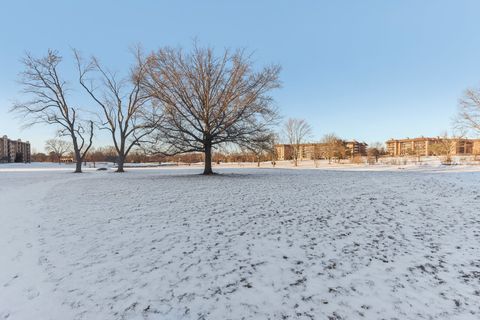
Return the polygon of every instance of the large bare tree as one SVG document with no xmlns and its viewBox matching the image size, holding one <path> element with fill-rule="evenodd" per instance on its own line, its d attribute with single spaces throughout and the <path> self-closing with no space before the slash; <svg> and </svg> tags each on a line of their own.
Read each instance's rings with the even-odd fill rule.
<svg viewBox="0 0 480 320">
<path fill-rule="evenodd" d="M 59 164 L 60 162 L 61 164 L 61 159 L 63 155 L 71 151 L 71 147 L 72 147 L 71 143 L 67 141 L 55 138 L 51 139 L 48 139 L 45 143 L 45 150 L 49 153 L 53 153 Z"/>
<path fill-rule="evenodd" d="M 293 156 L 294 165 L 297 166 L 299 157 L 301 144 L 305 142 L 305 141 L 312 133 L 312 129 L 305 119 L 301 119 L 289 118 L 284 125 L 284 133 L 288 142 L 292 147 L 293 151 L 292 158 Z"/>
<path fill-rule="evenodd" d="M 160 152 L 167 155 L 190 152 L 204 152 L 204 174 L 212 174 L 212 148 L 225 144 L 244 144 L 254 140 L 269 140 L 271 127 L 276 121 L 278 116 L 268 92 L 279 87 L 279 75 L 280 67 L 275 65 L 266 67 L 255 72 L 251 59 L 241 50 L 233 52 L 226 50 L 218 57 L 212 48 L 200 48 L 195 45 L 191 53 L 185 53 L 181 49 L 163 48 L 147 57 L 148 65 L 147 76 L 143 85 L 164 107 L 164 120 L 157 134 L 163 142 Z"/>
<path fill-rule="evenodd" d="M 151 103 L 150 95 L 140 87 L 146 72 L 146 61 L 141 59 L 140 52 L 136 53 L 136 63 L 131 69 L 127 77 L 119 78 L 116 73 L 111 72 L 101 65 L 96 57 L 92 57 L 87 63 L 83 63 L 79 53 L 75 50 L 80 84 L 99 107 L 101 111 L 97 113 L 99 118 L 99 128 L 110 133 L 117 155 L 117 172 L 124 172 L 124 163 L 130 151 L 141 143 L 143 138 L 151 133 L 159 124 L 161 117 L 155 105 Z"/>
<path fill-rule="evenodd" d="M 31 126 L 37 124 L 45 124 L 58 126 L 60 136 L 69 136 L 71 139 L 76 162 L 76 173 L 82 172 L 82 163 L 92 144 L 94 131 L 93 130 L 93 121 L 84 120 L 80 118 L 80 109 L 76 106 L 72 105 L 68 100 L 69 87 L 67 81 L 60 76 L 59 66 L 63 58 L 54 50 L 49 50 L 46 56 L 40 58 L 36 58 L 28 54 L 21 60 L 25 68 L 21 75 L 20 83 L 23 87 L 23 93 L 31 97 L 31 100 L 21 103 L 16 103 L 11 110 L 23 116 L 26 122 L 25 126 Z"/>
</svg>

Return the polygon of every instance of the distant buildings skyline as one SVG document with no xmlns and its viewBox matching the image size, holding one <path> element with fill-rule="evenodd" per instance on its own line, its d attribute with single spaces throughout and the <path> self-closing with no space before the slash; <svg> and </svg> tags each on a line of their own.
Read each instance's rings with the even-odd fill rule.
<svg viewBox="0 0 480 320">
<path fill-rule="evenodd" d="M 480 139 L 469 139 L 463 138 L 457 139 L 437 137 L 434 138 L 430 137 L 416 137 L 418 138 L 396 139 L 391 139 L 386 142 L 386 150 L 389 155 L 394 156 L 403 156 L 407 155 L 422 156 L 430 156 L 435 154 L 436 147 L 438 150 L 438 145 L 442 143 L 442 140 L 448 140 L 447 145 L 443 147 L 450 149 L 450 153 L 453 155 L 467 155 L 480 154 Z"/>
<path fill-rule="evenodd" d="M 433 155 L 431 146 L 435 145 L 443 137 L 437 136 L 431 137 L 419 136 L 412 138 L 408 137 L 404 138 L 391 138 L 384 141 L 376 140 L 373 142 L 380 142 L 384 147 L 388 155 L 395 156 L 413 155 L 428 156 Z M 33 149 L 29 140 L 22 141 L 22 139 L 12 140 L 6 134 L 0 137 L 0 162 L 15 162 L 15 160 L 21 160 L 18 162 L 29 162 L 31 157 L 31 153 L 46 153 L 43 146 L 40 150 L 31 150 Z M 459 143 L 455 143 L 453 154 L 463 155 L 476 154 L 480 154 L 480 139 L 462 137 L 457 139 Z M 320 154 L 324 144 L 318 140 L 311 139 L 301 144 L 299 160 L 306 159 L 313 159 L 315 154 Z M 365 156 L 368 145 L 365 141 L 358 141 L 354 139 L 349 140 L 341 139 L 347 151 L 347 155 L 356 156 L 356 155 Z M 292 151 L 289 143 L 278 143 L 276 148 L 281 160 L 289 158 Z M 107 144 L 93 147 L 100 147 L 111 146 Z"/>
</svg>

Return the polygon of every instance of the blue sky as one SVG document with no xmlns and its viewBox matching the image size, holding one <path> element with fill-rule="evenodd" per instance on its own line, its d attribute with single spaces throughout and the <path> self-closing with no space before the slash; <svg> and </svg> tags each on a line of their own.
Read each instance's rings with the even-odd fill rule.
<svg viewBox="0 0 480 320">
<path fill-rule="evenodd" d="M 411 1 L 407 0 L 347 1 L 157 1 L 3 1 L 0 12 L 0 134 L 31 141 L 35 149 L 42 150 L 45 140 L 53 136 L 56 129 L 43 127 L 21 130 L 21 122 L 8 112 L 12 102 L 23 99 L 16 79 L 22 68 L 19 60 L 26 50 L 40 56 L 50 48 L 58 49 L 67 60 L 71 60 L 70 48 L 77 48 L 86 55 L 94 54 L 112 69 L 124 70 L 132 60 L 128 48 L 140 42 L 146 50 L 151 50 L 165 45 L 189 48 L 194 37 L 203 45 L 210 45 L 220 49 L 243 47 L 253 52 L 257 66 L 277 62 L 283 66 L 281 77 L 284 86 L 273 94 L 283 116 L 307 119 L 314 128 L 314 139 L 319 139 L 323 134 L 333 132 L 347 139 L 363 140 L 367 142 L 383 141 L 392 137 L 435 136 L 450 128 L 457 106 L 457 102 L 464 89 L 480 85 L 480 38 L 479 1 Z M 68 78 L 74 80 L 74 70 L 66 65 L 64 70 Z M 108 140 L 100 138 L 97 144 L 107 144 Z"/>
</svg>

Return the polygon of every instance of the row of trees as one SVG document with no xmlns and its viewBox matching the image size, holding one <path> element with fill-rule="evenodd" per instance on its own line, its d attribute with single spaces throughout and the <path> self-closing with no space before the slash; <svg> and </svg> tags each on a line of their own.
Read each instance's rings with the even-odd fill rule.
<svg viewBox="0 0 480 320">
<path fill-rule="evenodd" d="M 72 145 L 69 141 L 56 138 L 52 139 L 48 139 L 45 143 L 45 149 L 47 153 L 38 152 L 31 154 L 32 161 L 37 162 L 56 162 L 61 163 L 62 161 L 67 162 L 75 160 L 75 156 Z M 111 146 L 112 147 L 105 147 L 97 148 L 91 147 L 89 151 L 84 157 L 84 161 L 97 162 L 109 162 L 118 163 L 118 153 L 115 147 Z M 139 159 L 142 161 L 148 158 L 138 152 L 134 152 L 129 154 L 130 159 L 129 160 L 133 162 L 140 162 Z M 152 157 L 151 157 L 153 159 L 157 159 Z"/>
<path fill-rule="evenodd" d="M 204 154 L 204 174 L 212 174 L 212 148 L 235 144 L 241 148 L 251 148 L 255 145 L 261 146 L 273 140 L 272 127 L 278 120 L 278 114 L 269 93 L 280 86 L 279 78 L 280 66 L 272 65 L 256 71 L 249 56 L 242 50 L 231 51 L 227 50 L 217 56 L 212 48 L 201 48 L 195 45 L 191 52 L 185 52 L 181 49 L 162 48 L 145 56 L 139 49 L 134 52 L 135 62 L 124 78 L 104 67 L 95 56 L 84 60 L 78 50 L 73 50 L 79 87 L 90 99 L 92 105 L 85 109 L 79 107 L 72 99 L 73 84 L 67 81 L 60 69 L 62 58 L 57 51 L 49 50 L 45 57 L 36 58 L 29 54 L 22 60 L 25 68 L 20 81 L 23 86 L 23 93 L 32 99 L 14 105 L 12 109 L 26 119 L 26 127 L 41 123 L 56 126 L 59 137 L 69 137 L 76 162 L 76 172 L 82 172 L 81 166 L 92 147 L 95 130 L 105 130 L 109 133 L 117 155 L 118 172 L 123 172 L 123 165 L 129 153 L 135 148 L 140 148 L 152 154 L 171 156 L 184 153 L 199 152 Z"/>
<path fill-rule="evenodd" d="M 262 151 L 260 150 L 250 151 L 247 148 L 228 151 L 215 151 L 212 155 L 212 162 L 216 163 L 233 162 L 257 162 L 258 167 L 263 162 L 268 161 L 275 165 L 276 159 L 275 149 L 273 146 Z M 189 164 L 203 162 L 204 160 L 204 154 L 199 152 L 195 152 L 180 154 L 173 156 L 169 156 L 158 154 L 149 154 L 140 149 L 133 149 L 125 159 L 125 163 L 162 163 L 166 162 L 173 163 Z M 32 153 L 31 158 L 33 162 L 71 162 L 74 158 L 74 154 L 70 144 L 66 141 L 58 139 L 49 139 L 46 143 L 46 153 L 40 152 L 36 152 Z M 116 149 L 112 146 L 98 148 L 92 147 L 84 159 L 84 161 L 93 163 L 102 162 L 118 163 L 118 155 Z M 65 144 L 68 148 L 61 148 Z"/>
<path fill-rule="evenodd" d="M 277 159 L 277 151 L 274 145 L 278 142 L 273 134 L 272 139 L 260 144 L 253 143 L 247 147 L 234 150 L 217 150 L 212 156 L 213 162 L 253 162 L 270 161 L 274 164 Z M 318 159 L 339 160 L 351 157 L 348 153 L 344 141 L 334 134 L 327 134 L 320 141 L 322 148 L 313 147 L 312 159 L 316 162 Z M 171 156 L 167 156 L 159 154 L 153 155 L 144 152 L 140 149 L 134 149 L 124 161 L 133 162 L 166 162 L 191 163 L 203 162 L 204 158 L 201 152 L 193 152 Z M 298 162 L 300 149 L 300 145 L 306 142 L 307 137 L 311 134 L 311 128 L 304 119 L 288 119 L 284 126 L 286 135 L 295 152 L 293 158 L 295 166 Z M 70 159 L 74 158 L 71 142 L 55 138 L 47 140 L 45 146 L 47 154 L 37 153 L 32 155 L 33 161 L 61 161 L 62 157 L 66 156 Z M 461 143 L 461 137 L 452 136 L 445 133 L 430 145 L 429 149 L 432 154 L 441 157 L 444 163 L 450 163 L 459 143 Z M 115 146 L 94 149 L 93 146 L 83 160 L 93 162 L 118 162 L 118 153 Z M 376 163 L 380 157 L 387 154 L 382 143 L 377 142 L 370 145 L 366 150 L 369 163 Z M 424 153 L 422 149 L 406 149 L 405 156 L 416 156 L 420 160 Z"/>
</svg>

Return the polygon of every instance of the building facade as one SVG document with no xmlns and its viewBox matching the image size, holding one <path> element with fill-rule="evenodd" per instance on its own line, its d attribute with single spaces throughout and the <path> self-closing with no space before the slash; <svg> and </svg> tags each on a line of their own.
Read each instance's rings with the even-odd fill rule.
<svg viewBox="0 0 480 320">
<path fill-rule="evenodd" d="M 327 151 L 328 145 L 325 143 L 306 143 L 299 145 L 298 156 L 298 160 L 306 160 L 323 159 L 327 158 L 326 154 L 329 152 Z M 341 147 L 344 149 L 345 157 L 366 156 L 366 149 L 368 145 L 363 142 L 359 142 L 355 140 L 349 141 L 345 141 L 341 140 L 343 141 L 339 141 Z M 290 144 L 279 144 L 275 146 L 278 160 L 292 160 L 294 153 L 294 146 Z"/>
<path fill-rule="evenodd" d="M 435 150 L 437 149 L 438 145 L 447 140 L 451 147 L 451 155 L 469 155 L 480 154 L 480 139 L 446 139 L 438 137 L 437 138 L 419 137 L 421 138 L 393 139 L 386 141 L 387 153 L 391 156 L 403 156 L 407 155 L 426 156 L 430 156 L 435 155 Z"/>
<path fill-rule="evenodd" d="M 5 134 L 3 137 L 0 137 L 0 162 L 31 162 L 31 150 L 29 141 L 23 143 L 20 139 L 14 140 L 9 139 Z"/>
<path fill-rule="evenodd" d="M 345 141 L 345 146 L 347 150 L 347 155 L 354 156 L 366 156 L 367 154 L 367 150 L 368 144 L 367 144 L 363 142 L 359 142 L 355 140 L 351 140 L 353 141 Z"/>
</svg>

